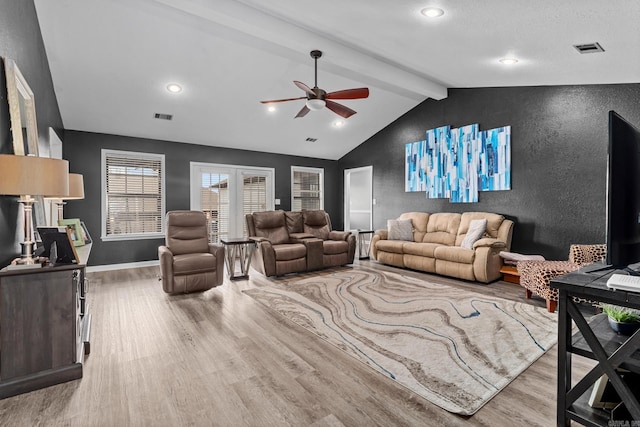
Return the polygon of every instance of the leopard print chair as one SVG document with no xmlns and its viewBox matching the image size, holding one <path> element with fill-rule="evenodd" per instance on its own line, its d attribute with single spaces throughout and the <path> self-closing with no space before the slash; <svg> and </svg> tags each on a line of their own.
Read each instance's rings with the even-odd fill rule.
<svg viewBox="0 0 640 427">
<path fill-rule="evenodd" d="M 606 255 L 606 245 L 601 244 L 597 245 L 571 245 L 569 253 L 569 261 L 521 261 L 517 263 L 517 268 L 520 275 L 520 283 L 525 289 L 525 294 L 526 298 L 530 298 L 534 294 L 545 299 L 548 312 L 555 312 L 558 299 L 558 289 L 550 287 L 550 281 L 558 276 L 566 274 L 581 267 L 604 259 Z M 585 302 L 596 303 L 596 302 L 583 300 L 577 302 Z"/>
</svg>

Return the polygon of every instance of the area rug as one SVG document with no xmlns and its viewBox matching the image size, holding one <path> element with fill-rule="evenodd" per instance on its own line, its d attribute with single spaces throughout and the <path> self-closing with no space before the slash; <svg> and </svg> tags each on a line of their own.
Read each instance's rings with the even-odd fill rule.
<svg viewBox="0 0 640 427">
<path fill-rule="evenodd" d="M 243 291 L 259 302 L 322 338 L 433 403 L 453 413 L 472 415 L 550 348 L 557 340 L 557 317 L 544 308 L 484 295 L 453 286 L 437 284 L 404 275 L 359 267 L 355 269 L 332 271 L 271 280 L 272 285 Z"/>
</svg>

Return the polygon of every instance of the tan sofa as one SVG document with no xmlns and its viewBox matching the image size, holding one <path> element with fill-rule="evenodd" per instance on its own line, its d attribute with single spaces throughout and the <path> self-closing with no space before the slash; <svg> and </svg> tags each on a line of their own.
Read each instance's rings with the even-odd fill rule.
<svg viewBox="0 0 640 427">
<path fill-rule="evenodd" d="M 377 230 L 371 240 L 371 255 L 380 263 L 474 281 L 487 283 L 499 279 L 502 260 L 499 255 L 500 251 L 510 251 L 514 223 L 498 214 L 481 212 L 451 213 L 433 213 L 411 212 L 400 215 L 399 220 L 411 220 L 413 240 L 388 240 L 388 230 Z M 467 234 L 472 220 L 483 220 L 487 221 L 486 228 L 481 237 L 473 243 L 471 250 L 461 246 Z"/>
<path fill-rule="evenodd" d="M 275 276 L 349 264 L 353 262 L 356 244 L 355 237 L 349 232 L 338 231 L 332 230 L 329 215 L 323 210 L 310 210 L 298 212 L 278 210 L 276 211 L 255 212 L 245 216 L 249 238 L 256 242 L 257 247 L 252 258 L 252 267 L 266 276 Z"/>
</svg>

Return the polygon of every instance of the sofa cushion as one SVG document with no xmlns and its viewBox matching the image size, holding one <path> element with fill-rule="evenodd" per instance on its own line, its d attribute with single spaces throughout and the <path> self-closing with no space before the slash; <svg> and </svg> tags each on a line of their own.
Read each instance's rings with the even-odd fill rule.
<svg viewBox="0 0 640 427">
<path fill-rule="evenodd" d="M 174 255 L 173 259 L 173 269 L 174 275 L 182 275 L 198 273 L 211 271 L 215 271 L 217 267 L 217 261 L 215 256 L 210 253 L 195 253 L 191 254 Z"/>
<path fill-rule="evenodd" d="M 329 240 L 325 240 L 323 243 L 323 251 L 325 255 L 340 254 L 348 252 L 349 248 L 348 242 L 344 240 L 340 241 Z"/>
<path fill-rule="evenodd" d="M 174 255 L 188 254 L 192 253 L 209 252 L 208 242 L 207 223 L 205 213 L 198 211 L 169 211 L 166 216 L 166 227 L 167 231 L 165 240 L 166 244 L 171 250 Z"/>
<path fill-rule="evenodd" d="M 329 234 L 331 230 L 331 225 L 328 223 L 326 211 L 322 210 L 310 210 L 306 211 L 302 211 L 303 219 L 303 232 L 312 234 L 316 237 L 325 240 L 329 238 Z"/>
<path fill-rule="evenodd" d="M 307 252 L 304 244 L 295 243 L 297 244 L 281 244 L 273 247 L 275 253 L 275 257 L 276 261 L 287 261 L 305 257 Z"/>
<path fill-rule="evenodd" d="M 466 212 L 462 214 L 460 224 L 458 231 L 458 235 L 456 239 L 456 245 L 461 245 L 462 241 L 467 233 L 472 220 L 483 219 L 487 219 L 487 224 L 485 232 L 485 236 L 494 238 L 498 238 L 498 231 L 504 220 L 504 216 L 498 214 L 483 212 Z"/>
<path fill-rule="evenodd" d="M 487 219 L 477 219 L 471 221 L 467 232 L 464 238 L 461 243 L 460 247 L 467 249 L 473 249 L 473 244 L 483 236 L 486 230 L 487 223 Z"/>
<path fill-rule="evenodd" d="M 403 252 L 406 254 L 422 256 L 433 258 L 435 257 L 434 253 L 436 248 L 442 246 L 441 244 L 433 243 L 421 243 L 409 242 L 403 245 Z"/>
<path fill-rule="evenodd" d="M 475 256 L 475 251 L 457 246 L 440 246 L 435 249 L 434 254 L 436 259 L 440 260 L 466 264 L 472 264 Z"/>
<path fill-rule="evenodd" d="M 398 218 L 400 220 L 409 219 L 412 221 L 413 229 L 413 241 L 416 242 L 422 242 L 422 241 L 427 230 L 427 226 L 428 220 L 430 214 L 422 212 L 409 212 L 401 214 Z"/>
<path fill-rule="evenodd" d="M 279 210 L 277 211 L 273 211 L 257 212 L 253 213 L 253 217 L 256 235 L 256 237 L 263 237 L 269 240 L 274 245 L 285 243 L 289 243 L 289 236 L 286 228 L 284 211 Z"/>
<path fill-rule="evenodd" d="M 378 251 L 402 254 L 403 252 L 403 245 L 409 242 L 407 242 L 396 240 L 380 240 L 376 242 L 376 247 Z"/>
<path fill-rule="evenodd" d="M 290 234 L 295 233 L 303 233 L 303 219 L 302 212 L 296 211 L 285 211 L 285 215 L 286 225 L 287 229 Z"/>
<path fill-rule="evenodd" d="M 394 240 L 413 241 L 413 229 L 412 222 L 409 218 L 404 220 L 387 220 L 388 238 L 390 240 Z"/>
<path fill-rule="evenodd" d="M 422 241 L 429 243 L 437 243 L 451 246 L 455 244 L 459 226 L 460 225 L 461 215 L 457 213 L 432 213 L 429 217 L 427 225 L 427 232 Z"/>
<path fill-rule="evenodd" d="M 325 210 L 306 210 L 302 211 L 303 219 L 306 225 L 318 227 L 322 226 L 327 225 L 327 216 Z"/>
</svg>

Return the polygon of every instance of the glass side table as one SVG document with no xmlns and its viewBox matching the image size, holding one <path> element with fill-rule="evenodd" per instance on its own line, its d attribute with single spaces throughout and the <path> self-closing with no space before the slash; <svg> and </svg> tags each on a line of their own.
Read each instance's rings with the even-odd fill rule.
<svg viewBox="0 0 640 427">
<path fill-rule="evenodd" d="M 357 239 L 358 259 L 363 260 L 370 258 L 369 254 L 372 235 L 374 234 L 375 230 L 356 230 L 357 234 Z"/>
<path fill-rule="evenodd" d="M 248 279 L 249 277 L 248 273 L 253 251 L 255 247 L 255 243 L 253 240 L 246 238 L 221 238 L 220 241 L 224 246 L 225 250 L 225 260 L 229 279 L 233 280 L 244 279 Z M 241 270 L 238 274 L 235 269 L 235 261 L 237 257 L 239 261 Z"/>
</svg>

